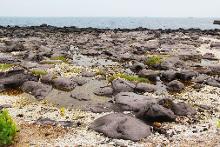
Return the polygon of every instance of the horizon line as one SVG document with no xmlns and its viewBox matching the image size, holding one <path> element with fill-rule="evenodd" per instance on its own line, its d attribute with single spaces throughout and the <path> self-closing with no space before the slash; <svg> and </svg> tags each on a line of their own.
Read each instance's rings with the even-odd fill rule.
<svg viewBox="0 0 220 147">
<path fill-rule="evenodd" d="M 1 17 L 16 18 L 220 18 L 220 17 L 203 17 L 187 16 L 178 16 L 180 17 L 176 16 L 0 16 Z"/>
</svg>

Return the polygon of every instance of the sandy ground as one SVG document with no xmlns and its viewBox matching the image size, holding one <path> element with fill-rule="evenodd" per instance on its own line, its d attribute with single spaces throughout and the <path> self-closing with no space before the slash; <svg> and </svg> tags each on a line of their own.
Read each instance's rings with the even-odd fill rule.
<svg viewBox="0 0 220 147">
<path fill-rule="evenodd" d="M 20 94 L 16 96 L 12 95 L 6 95 L 4 94 L 0 96 L 0 103 L 3 104 L 12 105 L 12 108 L 7 108 L 19 126 L 20 130 L 15 140 L 15 147 L 26 146 L 66 146 L 76 146 L 80 145 L 85 146 L 185 146 L 220 146 L 220 142 L 219 138 L 220 132 L 220 128 L 217 128 L 217 122 L 219 119 L 220 114 L 218 110 L 220 109 L 220 101 L 219 97 L 220 93 L 220 88 L 217 88 L 206 86 L 197 92 L 189 89 L 185 92 L 175 96 L 176 101 L 187 101 L 195 106 L 199 112 L 195 117 L 195 119 L 189 119 L 185 117 L 179 118 L 179 121 L 172 123 L 162 123 L 162 127 L 168 130 L 166 135 L 155 133 L 149 137 L 138 142 L 134 142 L 126 140 L 115 139 L 111 139 L 88 129 L 89 124 L 94 120 L 109 113 L 103 113 L 99 114 L 77 110 L 65 109 L 64 115 L 61 114 L 60 109 L 52 104 L 45 101 L 40 102 L 24 94 Z M 44 125 L 39 125 L 34 123 L 39 117 L 44 118 L 49 118 L 58 121 L 67 121 L 69 120 L 74 122 L 73 128 L 65 128 L 59 125 L 55 127 Z M 205 104 L 210 109 L 203 109 L 198 106 Z M 192 123 L 196 120 L 200 120 L 199 121 Z"/>
</svg>

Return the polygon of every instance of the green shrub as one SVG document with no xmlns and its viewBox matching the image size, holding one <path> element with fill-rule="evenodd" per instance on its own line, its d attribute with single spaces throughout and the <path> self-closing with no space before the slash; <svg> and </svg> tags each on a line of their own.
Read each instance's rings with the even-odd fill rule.
<svg viewBox="0 0 220 147">
<path fill-rule="evenodd" d="M 2 63 L 4 64 L 0 64 L 0 71 L 5 71 L 11 68 L 12 67 L 14 66 L 12 64 L 8 64 Z"/>
<path fill-rule="evenodd" d="M 122 73 L 117 73 L 119 74 L 115 74 L 107 79 L 109 80 L 107 81 L 111 82 L 115 79 L 118 78 L 122 78 L 128 81 L 135 82 L 143 82 L 147 83 L 150 81 L 148 79 L 133 75 L 130 75 Z"/>
<path fill-rule="evenodd" d="M 37 69 L 39 70 L 33 70 L 31 71 L 33 75 L 37 76 L 41 76 L 49 74 L 46 72 L 48 71 Z"/>
<path fill-rule="evenodd" d="M 51 60 L 59 60 L 64 62 L 68 62 L 66 57 L 62 56 L 55 56 L 57 57 L 52 57 Z"/>
<path fill-rule="evenodd" d="M 15 123 L 11 117 L 8 113 L 9 112 L 5 110 L 1 110 L 3 111 L 0 111 L 0 146 L 9 145 L 13 143 L 13 140 L 16 134 L 17 130 L 16 124 Z"/>
<path fill-rule="evenodd" d="M 161 63 L 162 62 L 162 58 L 159 56 L 153 56 L 149 57 L 146 61 L 145 64 L 149 66 L 153 66 Z"/>
</svg>

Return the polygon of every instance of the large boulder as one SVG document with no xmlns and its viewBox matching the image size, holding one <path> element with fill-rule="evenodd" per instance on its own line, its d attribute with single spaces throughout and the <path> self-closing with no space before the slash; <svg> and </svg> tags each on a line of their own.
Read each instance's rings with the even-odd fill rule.
<svg viewBox="0 0 220 147">
<path fill-rule="evenodd" d="M 184 90 L 185 87 L 184 84 L 177 80 L 172 80 L 174 81 L 169 82 L 167 86 L 167 89 L 172 92 L 179 92 L 183 90 Z"/>
<path fill-rule="evenodd" d="M 191 116 L 195 114 L 196 114 L 196 110 L 192 107 L 183 102 L 175 103 L 170 99 L 168 98 L 164 98 L 166 99 L 162 99 L 158 101 L 158 104 L 164 107 L 173 111 L 175 115 L 182 116 Z"/>
<path fill-rule="evenodd" d="M 81 86 L 87 83 L 87 80 L 85 78 L 81 77 L 71 77 L 71 81 L 72 81 L 78 84 L 78 86 Z"/>
<path fill-rule="evenodd" d="M 78 84 L 70 79 L 71 78 L 58 77 L 57 79 L 56 77 L 53 81 L 53 86 L 57 89 L 65 91 L 70 91 L 74 89 L 77 85 Z"/>
<path fill-rule="evenodd" d="M 220 82 L 215 79 L 211 78 L 213 79 L 208 79 L 205 83 L 208 85 L 215 87 L 219 87 L 220 89 Z"/>
<path fill-rule="evenodd" d="M 7 48 L 5 51 L 6 52 L 20 51 L 24 51 L 25 49 L 25 48 L 22 42 L 16 41 L 5 41 L 5 44 Z"/>
<path fill-rule="evenodd" d="M 132 83 L 123 79 L 118 78 L 112 81 L 112 87 L 115 93 L 124 92 L 133 92 L 135 87 L 136 87 L 135 84 Z"/>
<path fill-rule="evenodd" d="M 38 82 L 32 81 L 28 81 L 24 83 L 21 88 L 23 91 L 32 95 L 36 98 L 39 99 L 44 99 L 49 93 L 52 89 L 52 86 L 46 85 Z"/>
<path fill-rule="evenodd" d="M 210 74 L 213 75 L 220 75 L 220 65 L 214 65 L 209 67 L 210 71 Z"/>
<path fill-rule="evenodd" d="M 171 82 L 169 81 L 175 80 L 176 76 L 176 74 L 177 72 L 172 70 L 169 70 L 162 72 L 160 76 L 161 76 L 161 80 Z"/>
<path fill-rule="evenodd" d="M 2 85 L 2 88 L 6 89 L 9 88 L 15 88 L 21 86 L 25 81 L 29 80 L 33 80 L 35 79 L 31 76 L 25 73 L 26 72 L 22 69 L 18 68 L 17 69 L 13 69 L 6 72 L 0 72 L 0 85 Z"/>
<path fill-rule="evenodd" d="M 210 77 L 209 76 L 204 74 L 201 74 L 196 77 L 194 77 L 192 81 L 196 83 L 197 83 L 201 84 L 206 82 L 209 78 L 212 78 Z"/>
<path fill-rule="evenodd" d="M 160 69 L 165 70 L 173 69 L 185 67 L 185 64 L 177 57 L 171 57 L 167 58 L 161 61 L 160 65 Z"/>
<path fill-rule="evenodd" d="M 151 122 L 157 121 L 158 122 L 171 121 L 175 121 L 176 117 L 176 116 L 173 111 L 162 106 L 156 103 L 151 103 L 141 108 L 139 112 L 137 112 L 136 117 L 146 121 Z"/>
<path fill-rule="evenodd" d="M 41 80 L 42 83 L 49 84 L 53 84 L 53 80 L 55 76 L 56 77 L 55 75 L 49 74 L 45 74 L 47 75 L 43 75 L 40 80 Z"/>
<path fill-rule="evenodd" d="M 137 62 L 133 64 L 130 69 L 134 72 L 137 73 L 146 68 L 146 65 L 142 64 L 144 63 Z"/>
<path fill-rule="evenodd" d="M 118 94 L 115 97 L 115 104 L 119 106 L 121 110 L 128 111 L 139 111 L 140 109 L 141 108 L 150 103 L 155 102 L 155 99 L 150 97 L 145 96 L 136 94 L 132 92 L 122 92 Z"/>
<path fill-rule="evenodd" d="M 145 83 L 138 83 L 136 86 L 135 91 L 140 92 L 155 92 L 156 90 L 156 85 Z"/>
<path fill-rule="evenodd" d="M 187 70 L 183 70 L 183 71 L 178 72 L 176 75 L 177 78 L 184 81 L 188 81 L 192 79 L 194 77 L 198 75 L 198 73 L 194 71 Z"/>
<path fill-rule="evenodd" d="M 84 71 L 81 73 L 82 77 L 93 77 L 97 75 L 95 74 L 97 73 L 88 71 Z"/>
<path fill-rule="evenodd" d="M 105 87 L 100 87 L 95 90 L 94 93 L 95 94 L 99 96 L 112 96 L 113 92 L 113 88 L 108 86 L 103 86 Z"/>
<path fill-rule="evenodd" d="M 210 45 L 211 48 L 220 48 L 220 42 L 212 42 Z"/>
<path fill-rule="evenodd" d="M 150 80 L 155 81 L 159 75 L 160 73 L 160 72 L 152 70 L 142 69 L 144 70 L 142 70 L 137 74 L 141 77 L 148 78 Z"/>
<path fill-rule="evenodd" d="M 218 58 L 214 55 L 216 54 L 210 53 L 206 53 L 203 55 L 203 59 L 212 60 L 218 60 Z"/>
<path fill-rule="evenodd" d="M 11 55 L 2 53 L 0 53 L 0 63 L 5 63 L 9 64 L 19 62 L 19 60 L 15 57 Z"/>
<path fill-rule="evenodd" d="M 108 137 L 113 138 L 119 139 L 123 139 L 135 141 L 138 141 L 143 138 L 147 137 L 151 135 L 151 130 L 150 126 L 147 125 L 141 121 L 135 118 L 124 114 L 118 113 L 112 113 L 114 114 L 109 114 L 100 118 L 96 119 L 90 126 L 89 128 L 98 132 L 102 133 Z"/>
<path fill-rule="evenodd" d="M 172 108 L 172 111 L 177 115 L 182 116 L 186 116 L 190 115 L 191 116 L 196 114 L 196 110 L 194 109 L 190 106 L 183 102 L 179 102 L 181 103 L 174 104 Z"/>
</svg>

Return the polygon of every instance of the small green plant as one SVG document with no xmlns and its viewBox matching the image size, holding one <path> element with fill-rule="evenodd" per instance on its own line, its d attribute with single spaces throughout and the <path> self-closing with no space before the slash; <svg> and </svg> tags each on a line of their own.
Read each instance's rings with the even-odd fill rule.
<svg viewBox="0 0 220 147">
<path fill-rule="evenodd" d="M 62 107 L 60 109 L 60 114 L 62 117 L 65 116 L 65 109 L 66 108 Z"/>
<path fill-rule="evenodd" d="M 115 74 L 107 79 L 109 80 L 107 81 L 111 82 L 115 79 L 120 78 L 122 78 L 129 81 L 134 82 L 142 82 L 147 83 L 150 81 L 148 79 L 133 75 L 129 75 L 122 73 L 119 73 Z"/>
<path fill-rule="evenodd" d="M 48 71 L 37 69 L 39 70 L 33 70 L 31 71 L 33 75 L 37 76 L 41 76 L 49 74 L 46 72 Z"/>
<path fill-rule="evenodd" d="M 12 67 L 14 66 L 11 64 L 2 63 L 4 64 L 0 64 L 0 71 L 6 71 Z"/>
<path fill-rule="evenodd" d="M 17 131 L 17 128 L 15 123 L 11 117 L 8 113 L 9 112 L 5 110 L 1 110 L 3 111 L 0 111 L 0 146 L 4 146 L 12 144 Z"/>
<path fill-rule="evenodd" d="M 219 128 L 220 130 L 220 120 L 217 120 L 217 124 L 216 122 L 217 128 Z"/>
<path fill-rule="evenodd" d="M 105 71 L 102 69 L 97 69 L 96 74 L 97 75 L 107 76 L 106 75 L 106 71 Z"/>
<path fill-rule="evenodd" d="M 55 56 L 57 57 L 52 57 L 51 60 L 59 60 L 65 62 L 65 63 L 68 62 L 66 57 L 62 56 Z"/>
<path fill-rule="evenodd" d="M 162 62 L 162 58 L 159 56 L 155 56 L 157 55 L 149 57 L 148 58 L 145 63 L 145 64 L 149 66 L 153 66 L 161 63 Z"/>
</svg>

